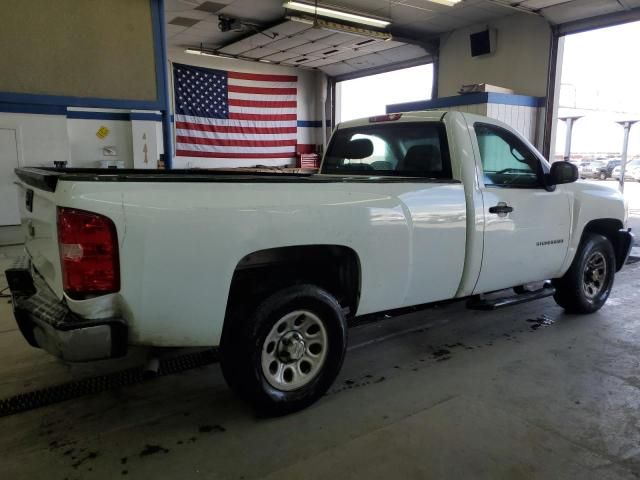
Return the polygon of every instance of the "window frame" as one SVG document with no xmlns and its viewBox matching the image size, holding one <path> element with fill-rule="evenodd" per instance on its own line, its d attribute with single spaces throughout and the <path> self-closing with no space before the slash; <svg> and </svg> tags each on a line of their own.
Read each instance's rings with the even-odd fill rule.
<svg viewBox="0 0 640 480">
<path fill-rule="evenodd" d="M 455 181 L 446 127 L 442 121 L 406 121 L 397 123 L 387 122 L 383 122 L 337 129 L 332 136 L 325 153 L 325 159 L 322 163 L 320 174 L 327 175 L 358 176 L 395 178 L 416 178 L 441 182 Z M 327 171 L 326 164 L 326 159 L 334 143 L 339 132 L 350 131 L 366 135 L 368 131 L 379 131 L 382 125 L 401 126 L 407 128 L 424 126 L 435 127 L 438 134 L 441 158 L 443 166 L 442 176 L 438 177 L 426 176 L 418 172 L 399 172 L 395 170 L 364 170 L 360 171 L 356 170 L 351 171 L 334 169 Z"/>
<path fill-rule="evenodd" d="M 480 162 L 480 167 L 482 172 L 481 179 L 485 187 L 500 188 L 529 189 L 548 189 L 545 182 L 545 176 L 546 170 L 538 154 L 533 150 L 521 139 L 513 132 L 501 126 L 490 123 L 482 122 L 474 122 L 473 126 L 475 138 L 478 150 L 478 155 Z M 486 183 L 484 180 L 485 173 L 484 166 L 476 129 L 477 126 L 487 128 L 509 135 L 514 138 L 519 145 L 532 155 L 537 161 L 536 175 L 537 179 L 537 185 L 505 184 Z"/>
</svg>

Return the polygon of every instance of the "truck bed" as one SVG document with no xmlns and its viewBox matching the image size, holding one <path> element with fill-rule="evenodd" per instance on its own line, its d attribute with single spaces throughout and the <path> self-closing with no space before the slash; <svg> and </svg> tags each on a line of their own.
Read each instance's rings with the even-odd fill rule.
<svg viewBox="0 0 640 480">
<path fill-rule="evenodd" d="M 310 172 L 288 173 L 231 169 L 199 170 L 190 169 L 158 170 L 136 169 L 112 169 L 68 168 L 60 169 L 45 167 L 27 167 L 15 169 L 16 174 L 24 183 L 49 192 L 54 192 L 59 181 L 108 182 L 135 182 L 214 183 L 218 182 L 231 183 L 235 182 L 244 183 L 297 183 L 310 182 L 317 183 L 366 182 L 387 183 L 406 182 L 409 177 L 387 177 L 360 175 L 356 176 L 338 175 L 326 175 Z M 412 177 L 408 179 L 413 183 L 460 183 L 454 180 L 443 180 L 428 178 Z"/>
</svg>

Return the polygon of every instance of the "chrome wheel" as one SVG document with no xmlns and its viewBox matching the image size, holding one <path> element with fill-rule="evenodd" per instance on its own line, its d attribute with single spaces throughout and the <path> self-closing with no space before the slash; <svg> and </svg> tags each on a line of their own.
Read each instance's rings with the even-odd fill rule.
<svg viewBox="0 0 640 480">
<path fill-rule="evenodd" d="M 303 387 L 316 377 L 322 368 L 325 361 L 328 344 L 328 336 L 324 325 L 318 316 L 307 310 L 298 310 L 285 315 L 276 322 L 266 337 L 262 349 L 261 363 L 263 375 L 271 386 L 282 391 L 291 391 Z"/>
<path fill-rule="evenodd" d="M 586 261 L 583 276 L 583 285 L 582 285 L 585 296 L 590 300 L 594 299 L 604 288 L 607 280 L 607 263 L 604 255 L 601 252 L 597 251 L 591 254 Z"/>
</svg>

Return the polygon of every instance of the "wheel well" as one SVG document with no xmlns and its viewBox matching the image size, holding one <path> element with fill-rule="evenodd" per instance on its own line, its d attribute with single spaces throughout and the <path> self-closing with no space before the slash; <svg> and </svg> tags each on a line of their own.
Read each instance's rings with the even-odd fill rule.
<svg viewBox="0 0 640 480">
<path fill-rule="evenodd" d="M 616 270 L 619 270 L 622 266 L 626 253 L 619 231 L 623 228 L 623 223 L 617 219 L 597 219 L 591 221 L 586 224 L 582 234 L 581 241 L 585 238 L 586 234 L 591 233 L 599 234 L 607 238 L 613 246 L 616 258 Z"/>
<path fill-rule="evenodd" d="M 253 307 L 273 292 L 293 284 L 312 283 L 330 292 L 348 312 L 349 317 L 354 316 L 359 303 L 361 279 L 359 258 L 351 248 L 337 245 L 303 245 L 268 249 L 254 252 L 244 257 L 237 265 L 232 280 L 227 307 L 240 304 L 244 307 Z"/>
</svg>

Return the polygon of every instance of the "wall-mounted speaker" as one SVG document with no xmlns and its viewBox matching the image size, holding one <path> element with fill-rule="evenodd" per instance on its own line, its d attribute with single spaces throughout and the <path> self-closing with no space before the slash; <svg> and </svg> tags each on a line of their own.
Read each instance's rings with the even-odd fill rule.
<svg viewBox="0 0 640 480">
<path fill-rule="evenodd" d="M 477 57 L 494 53 L 496 44 L 496 29 L 487 29 L 482 31 L 470 34 L 470 41 L 471 57 Z"/>
</svg>

